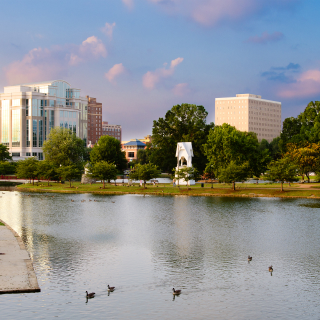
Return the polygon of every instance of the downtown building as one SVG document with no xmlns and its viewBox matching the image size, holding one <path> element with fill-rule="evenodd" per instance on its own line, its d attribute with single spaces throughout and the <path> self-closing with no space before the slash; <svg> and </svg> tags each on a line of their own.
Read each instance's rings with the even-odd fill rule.
<svg viewBox="0 0 320 320">
<path fill-rule="evenodd" d="M 61 80 L 55 80 L 53 81 L 41 82 L 4 87 L 4 93 L 0 93 L 0 142 L 8 147 L 11 154 L 15 160 L 30 156 L 38 157 L 39 161 L 43 159 L 43 153 L 42 149 L 43 143 L 47 138 L 51 129 L 55 127 L 61 127 L 69 129 L 79 137 L 87 144 L 87 108 L 88 102 L 87 97 L 80 97 L 80 89 L 72 88 L 68 82 Z"/>
<path fill-rule="evenodd" d="M 121 142 L 122 136 L 122 129 L 121 125 L 114 125 L 107 123 L 109 122 L 103 121 L 102 124 L 102 135 L 106 135 L 111 136 L 117 139 Z"/>
<path fill-rule="evenodd" d="M 97 102 L 96 99 L 91 97 L 87 96 L 88 106 L 88 143 L 91 147 L 92 146 L 97 143 L 103 133 L 102 132 L 102 103 Z"/>
<path fill-rule="evenodd" d="M 215 125 L 221 125 L 224 123 L 234 126 L 237 130 L 242 131 L 252 132 L 256 133 L 259 141 L 263 139 L 267 140 L 269 143 L 275 138 L 279 136 L 281 132 L 281 103 L 274 101 L 262 99 L 261 96 L 252 94 L 237 94 L 236 97 L 220 98 L 215 98 Z"/>
</svg>

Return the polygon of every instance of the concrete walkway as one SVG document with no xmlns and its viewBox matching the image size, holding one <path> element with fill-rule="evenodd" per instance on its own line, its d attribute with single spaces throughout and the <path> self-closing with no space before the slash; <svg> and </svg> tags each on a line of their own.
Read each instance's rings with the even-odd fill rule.
<svg viewBox="0 0 320 320">
<path fill-rule="evenodd" d="M 0 225 L 0 294 L 9 293 L 17 293 L 40 292 L 37 279 L 33 267 L 32 262 L 21 238 L 14 230 L 2 221 L 0 220 L 5 226 Z"/>
</svg>

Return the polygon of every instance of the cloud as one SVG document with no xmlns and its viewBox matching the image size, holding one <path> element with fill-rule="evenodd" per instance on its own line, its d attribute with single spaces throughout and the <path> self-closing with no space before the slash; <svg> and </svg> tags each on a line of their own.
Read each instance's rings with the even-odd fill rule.
<svg viewBox="0 0 320 320">
<path fill-rule="evenodd" d="M 106 57 L 107 55 L 107 51 L 104 45 L 101 40 L 94 36 L 90 36 L 92 37 L 89 37 L 84 41 L 82 43 L 77 49 L 76 47 L 75 53 L 71 53 L 70 63 L 71 65 L 75 65 L 85 60 L 88 60 L 93 58 Z"/>
<path fill-rule="evenodd" d="M 133 0 L 122 0 L 122 1 L 125 5 L 125 6 L 131 10 L 132 9 L 133 9 L 134 4 Z"/>
<path fill-rule="evenodd" d="M 190 92 L 189 86 L 188 83 L 180 83 L 176 85 L 172 90 L 175 95 L 180 96 L 184 96 Z"/>
<path fill-rule="evenodd" d="M 279 32 L 275 32 L 271 34 L 267 33 L 269 32 L 265 32 L 260 36 L 255 36 L 251 37 L 244 42 L 250 43 L 265 44 L 271 42 L 276 42 L 282 40 L 284 37 L 283 33 Z"/>
<path fill-rule="evenodd" d="M 88 60 L 97 59 L 101 57 L 106 57 L 107 53 L 106 49 L 102 42 L 94 36 L 88 38 L 79 45 L 73 45 L 69 44 L 64 46 L 53 46 L 49 48 L 35 48 L 29 51 L 21 60 L 13 62 L 6 67 L 4 69 L 7 80 L 9 84 L 13 84 L 44 80 L 61 77 L 67 73 L 70 67 L 83 63 Z"/>
<path fill-rule="evenodd" d="M 112 40 L 113 34 L 113 30 L 116 25 L 116 23 L 115 22 L 111 24 L 109 24 L 108 21 L 102 29 L 101 27 L 101 31 L 111 40 Z"/>
<path fill-rule="evenodd" d="M 183 58 L 179 57 L 179 58 L 172 60 L 168 69 L 166 69 L 166 65 L 165 63 L 163 68 L 156 69 L 155 71 L 148 71 L 143 77 L 143 85 L 145 88 L 152 89 L 156 86 L 155 85 L 165 78 L 169 77 L 174 74 L 175 67 L 183 61 Z"/>
<path fill-rule="evenodd" d="M 185 16 L 202 25 L 208 26 L 212 26 L 224 21 L 242 21 L 251 16 L 256 16 L 259 14 L 264 14 L 269 10 L 276 9 L 280 10 L 292 6 L 300 0 L 219 0 L 147 0 L 150 2 L 158 6 L 169 14 Z"/>
<path fill-rule="evenodd" d="M 123 66 L 123 64 L 121 63 L 117 64 L 116 64 L 111 68 L 109 70 L 106 74 L 105 72 L 105 77 L 107 78 L 109 82 L 114 82 L 115 77 L 119 76 L 119 75 L 124 73 L 126 70 Z"/>
<path fill-rule="evenodd" d="M 294 79 L 294 74 L 298 72 L 301 68 L 299 64 L 289 63 L 287 66 L 283 67 L 273 67 L 268 71 L 261 73 L 261 76 L 265 78 L 270 81 L 276 81 L 284 83 L 291 83 L 296 82 L 295 77 Z"/>
<path fill-rule="evenodd" d="M 289 84 L 285 86 L 281 87 L 278 93 L 279 96 L 285 98 L 301 98 L 308 97 L 311 101 L 314 96 L 320 94 L 320 70 L 316 69 L 312 69 L 314 70 L 309 70 L 301 74 L 294 83 Z"/>
</svg>

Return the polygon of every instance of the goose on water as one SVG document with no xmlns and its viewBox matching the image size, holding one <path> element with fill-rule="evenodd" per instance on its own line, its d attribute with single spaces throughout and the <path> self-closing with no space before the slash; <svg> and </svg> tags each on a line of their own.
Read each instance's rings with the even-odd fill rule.
<svg viewBox="0 0 320 320">
<path fill-rule="evenodd" d="M 269 272 L 273 272 L 273 267 L 271 266 L 273 265 L 269 266 Z"/>
<path fill-rule="evenodd" d="M 248 261 L 252 261 L 252 256 L 248 255 Z"/>
<path fill-rule="evenodd" d="M 108 291 L 114 291 L 115 289 L 115 287 L 110 287 L 108 284 Z"/>
<path fill-rule="evenodd" d="M 181 290 L 175 290 L 173 287 L 172 291 L 173 289 L 173 294 L 176 295 L 177 295 L 181 294 Z"/>
<path fill-rule="evenodd" d="M 86 298 L 94 298 L 95 294 L 94 292 L 90 293 L 89 294 L 87 290 L 86 292 Z"/>
</svg>

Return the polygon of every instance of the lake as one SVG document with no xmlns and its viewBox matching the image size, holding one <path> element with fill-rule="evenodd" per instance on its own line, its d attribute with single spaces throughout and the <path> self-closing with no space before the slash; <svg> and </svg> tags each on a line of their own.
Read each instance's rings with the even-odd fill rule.
<svg viewBox="0 0 320 320">
<path fill-rule="evenodd" d="M 0 295 L 2 319 L 165 319 L 320 319 L 320 209 L 302 206 L 320 204 L 314 199 L 240 198 L 171 196 L 162 197 L 137 195 L 105 196 L 86 194 L 49 194 L 24 193 L 4 191 L 0 199 L 0 217 L 20 234 L 33 261 L 42 293 Z M 95 298 L 86 300 L 85 290 L 97 292 Z M 181 296 L 173 297 L 172 287 L 182 290 Z M 107 284 L 117 287 L 114 292 L 108 293 Z M 268 269 L 270 265 L 275 269 L 271 275 Z M 252 262 L 247 261 L 248 254 L 253 256 Z"/>
</svg>

